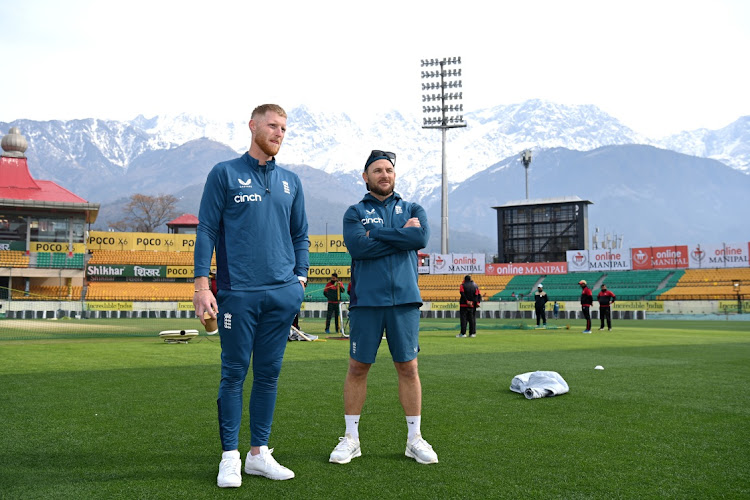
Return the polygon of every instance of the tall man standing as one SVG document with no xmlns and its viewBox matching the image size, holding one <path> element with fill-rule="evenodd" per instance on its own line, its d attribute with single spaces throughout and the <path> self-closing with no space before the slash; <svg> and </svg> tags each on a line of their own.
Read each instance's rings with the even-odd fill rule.
<svg viewBox="0 0 750 500">
<path fill-rule="evenodd" d="M 268 445 L 277 393 L 277 384 L 290 326 L 302 303 L 309 264 L 308 228 L 302 186 L 297 175 L 276 165 L 275 159 L 286 132 L 286 112 L 278 105 L 264 104 L 253 110 L 249 124 L 252 140 L 249 151 L 239 158 L 216 164 L 208 175 L 201 201 L 194 254 L 195 268 L 195 293 L 193 301 L 197 315 L 203 323 L 204 312 L 218 318 L 221 343 L 221 379 L 217 399 L 220 437 L 223 451 L 216 483 L 220 487 L 240 487 L 242 479 L 238 438 L 243 407 L 243 387 L 252 354 L 253 364 L 253 382 L 249 405 L 251 439 L 244 472 L 277 480 L 294 478 L 294 473 L 276 462 Z M 214 248 L 216 253 L 217 298 L 210 292 L 208 278 Z"/>
<path fill-rule="evenodd" d="M 540 327 L 540 319 L 542 323 L 541 327 L 546 328 L 546 313 L 545 308 L 548 301 L 548 297 L 546 293 L 543 289 L 543 285 L 540 283 L 537 290 L 534 295 L 535 301 L 536 327 Z"/>
<path fill-rule="evenodd" d="M 467 323 L 469 327 L 469 337 L 476 337 L 476 310 L 481 299 L 481 293 L 478 286 L 472 279 L 470 275 L 466 275 L 459 288 L 460 298 L 459 302 L 460 312 L 460 332 L 457 337 L 462 338 L 466 337 Z"/>
<path fill-rule="evenodd" d="M 429 236 L 427 216 L 423 208 L 417 204 L 404 201 L 399 194 L 394 192 L 396 154 L 373 149 L 365 162 L 363 178 L 369 191 L 359 203 L 349 207 L 344 216 L 343 225 L 343 236 L 352 260 L 352 287 L 350 295 L 350 360 L 344 386 L 345 434 L 330 455 L 329 462 L 344 464 L 361 455 L 358 426 L 361 412 L 366 398 L 368 372 L 375 360 L 384 330 L 398 377 L 399 398 L 406 415 L 408 433 L 405 455 L 423 464 L 438 463 L 438 456 L 420 434 L 422 393 L 417 361 L 421 298 L 418 286 L 417 251 L 426 246 Z"/>
<path fill-rule="evenodd" d="M 612 331 L 611 324 L 611 306 L 615 303 L 616 297 L 614 293 L 607 289 L 606 284 L 602 283 L 600 292 L 597 297 L 597 300 L 599 304 L 600 318 L 600 331 L 604 330 L 605 320 L 606 320 L 608 331 Z"/>
<path fill-rule="evenodd" d="M 590 308 L 593 303 L 593 299 L 592 292 L 588 286 L 586 280 L 580 280 L 578 284 L 582 287 L 582 292 L 580 300 L 583 315 L 586 320 L 586 329 L 581 333 L 590 334 L 591 332 L 591 325 Z"/>
<path fill-rule="evenodd" d="M 325 286 L 323 292 L 324 295 L 327 299 L 327 311 L 325 323 L 325 332 L 326 334 L 330 333 L 329 329 L 332 316 L 334 318 L 335 330 L 337 333 L 341 332 L 340 327 L 340 318 L 339 320 L 340 310 L 341 294 L 344 290 L 344 287 L 342 283 L 339 279 L 337 273 L 332 273 L 330 281 Z"/>
</svg>

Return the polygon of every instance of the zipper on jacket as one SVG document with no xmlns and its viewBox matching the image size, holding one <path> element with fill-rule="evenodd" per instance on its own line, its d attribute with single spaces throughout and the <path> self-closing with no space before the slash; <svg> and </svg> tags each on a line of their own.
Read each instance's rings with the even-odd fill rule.
<svg viewBox="0 0 750 500">
<path fill-rule="evenodd" d="M 270 193 L 269 180 L 269 169 L 267 164 L 265 165 L 259 165 L 258 168 L 263 170 L 264 178 L 264 183 L 265 191 L 266 193 Z"/>
<path fill-rule="evenodd" d="M 389 274 L 391 281 L 391 294 L 392 304 L 395 305 L 395 284 L 393 264 L 394 259 L 392 255 L 388 255 L 389 270 Z M 386 217 L 384 227 L 392 227 L 392 218 L 391 213 L 395 206 L 389 207 L 387 203 L 388 201 L 395 200 L 395 195 L 386 199 L 384 203 L 384 213 Z"/>
</svg>

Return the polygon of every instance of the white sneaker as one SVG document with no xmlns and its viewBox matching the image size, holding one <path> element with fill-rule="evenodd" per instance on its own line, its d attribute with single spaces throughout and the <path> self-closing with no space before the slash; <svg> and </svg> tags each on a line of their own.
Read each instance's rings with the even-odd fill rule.
<svg viewBox="0 0 750 500">
<path fill-rule="evenodd" d="M 259 475 L 274 480 L 285 480 L 295 478 L 294 472 L 278 463 L 272 455 L 273 451 L 266 446 L 261 446 L 259 454 L 254 456 L 248 451 L 245 463 L 245 473 L 252 475 Z"/>
<path fill-rule="evenodd" d="M 339 444 L 335 447 L 330 456 L 329 462 L 333 463 L 344 464 L 349 463 L 354 458 L 360 457 L 362 455 L 359 440 L 355 440 L 348 432 L 344 437 L 339 437 Z"/>
<path fill-rule="evenodd" d="M 421 434 L 417 434 L 413 439 L 407 442 L 405 453 L 407 457 L 415 459 L 418 463 L 425 464 L 429 464 L 438 463 L 438 458 L 431 445 L 422 438 Z"/>
<path fill-rule="evenodd" d="M 469 337 L 471 338 L 475 338 L 476 336 L 476 334 L 470 334 Z"/>
<path fill-rule="evenodd" d="M 239 451 L 234 451 L 224 452 L 219 467 L 219 472 L 217 478 L 217 486 L 221 488 L 231 488 L 240 487 L 242 482 L 241 469 L 242 464 Z"/>
<path fill-rule="evenodd" d="M 467 336 L 464 334 L 457 334 L 456 337 L 459 338 L 464 338 Z"/>
</svg>

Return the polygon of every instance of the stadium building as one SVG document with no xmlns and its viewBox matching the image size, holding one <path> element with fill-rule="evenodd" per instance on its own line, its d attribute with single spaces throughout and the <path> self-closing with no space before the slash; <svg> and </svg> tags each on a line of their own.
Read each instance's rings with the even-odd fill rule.
<svg viewBox="0 0 750 500">
<path fill-rule="evenodd" d="M 484 254 L 448 255 L 419 253 L 419 284 L 424 304 L 421 309 L 424 317 L 458 318 L 458 290 L 467 265 L 484 298 L 478 316 L 487 319 L 533 318 L 533 294 L 540 283 L 551 298 L 547 308 L 558 302 L 560 321 L 580 320 L 578 280 L 586 279 L 595 295 L 604 282 L 618 297 L 613 313 L 614 319 L 644 318 L 648 315 L 724 315 L 750 312 L 750 301 L 745 300 L 750 282 L 750 243 L 743 237 L 735 244 L 685 245 L 609 250 L 588 249 L 588 209 L 592 202 L 575 197 L 512 202 L 496 207 L 498 218 L 498 253 L 501 263 L 484 263 Z M 97 217 L 100 205 L 87 201 L 53 182 L 32 179 L 25 155 L 27 142 L 14 126 L 2 140 L 3 153 L 0 162 L 0 319 L 150 319 L 170 325 L 181 318 L 196 327 L 192 302 L 196 216 L 184 214 L 167 224 L 168 233 L 111 232 L 87 230 Z M 322 289 L 335 271 L 347 286 L 351 273 L 351 259 L 341 235 L 310 235 L 310 263 L 309 278 L 300 317 L 323 318 L 327 308 Z M 140 322 L 134 331 L 160 331 L 149 322 Z M 81 325 L 69 327 L 78 335 Z M 120 334 L 125 328 L 114 327 Z"/>
<path fill-rule="evenodd" d="M 27 141 L 14 126 L 2 139 L 3 154 L 0 158 L 0 299 L 9 299 L 9 289 L 22 290 L 25 297 L 30 297 L 33 289 L 61 292 L 74 299 L 76 290 L 79 299 L 84 279 L 85 232 L 87 225 L 95 222 L 100 205 L 89 202 L 51 181 L 33 179 L 29 171 L 26 157 Z"/>
<path fill-rule="evenodd" d="M 514 201 L 492 208 L 497 211 L 498 262 L 504 263 L 521 262 L 564 262 L 567 250 L 588 249 L 588 205 L 593 203 L 575 196 L 567 197 Z"/>
</svg>

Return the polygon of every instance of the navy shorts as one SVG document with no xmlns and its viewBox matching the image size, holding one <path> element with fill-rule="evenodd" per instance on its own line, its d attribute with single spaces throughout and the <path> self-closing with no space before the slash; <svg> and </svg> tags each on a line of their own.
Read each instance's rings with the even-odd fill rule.
<svg viewBox="0 0 750 500">
<path fill-rule="evenodd" d="M 349 313 L 350 329 L 350 357 L 362 363 L 370 364 L 374 363 L 382 338 L 385 331 L 390 352 L 394 362 L 406 362 L 415 359 L 419 351 L 419 342 L 418 344 L 420 312 L 418 304 L 409 304 L 390 307 L 363 307 L 359 306 L 351 309 Z"/>
</svg>

